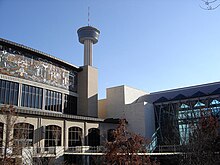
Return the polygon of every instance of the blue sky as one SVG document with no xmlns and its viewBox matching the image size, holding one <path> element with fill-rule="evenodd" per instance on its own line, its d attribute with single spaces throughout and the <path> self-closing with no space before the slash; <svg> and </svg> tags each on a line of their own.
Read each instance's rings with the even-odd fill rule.
<svg viewBox="0 0 220 165">
<path fill-rule="evenodd" d="M 152 1 L 148 0 L 36 0 L 0 0 L 0 14 L 1 18 L 0 31 L 0 37 L 22 44 L 47 53 L 78 66 L 83 65 L 83 46 L 78 41 L 76 30 L 83 26 L 87 25 L 88 6 L 90 6 L 90 24 L 98 28 L 101 32 L 99 41 L 94 47 L 93 56 L 93 65 L 99 69 L 99 98 L 104 98 L 106 88 L 123 84 L 150 92 L 218 81 L 220 80 L 219 68 L 220 56 L 220 20 L 220 8 L 212 11 L 207 11 L 200 8 L 200 0 L 156 0 Z"/>
</svg>

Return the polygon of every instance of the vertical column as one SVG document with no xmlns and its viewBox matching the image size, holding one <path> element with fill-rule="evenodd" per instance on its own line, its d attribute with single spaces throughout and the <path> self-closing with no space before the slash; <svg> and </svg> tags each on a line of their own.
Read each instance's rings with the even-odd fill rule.
<svg viewBox="0 0 220 165">
<path fill-rule="evenodd" d="M 41 119 L 39 116 L 37 119 L 37 129 L 35 130 L 36 134 L 35 132 L 35 138 L 34 136 L 36 143 L 37 141 L 37 147 L 40 147 L 38 148 L 43 147 L 44 144 L 43 143 L 44 139 L 42 138 L 44 137 L 43 134 L 43 129 L 41 125 Z"/>
<path fill-rule="evenodd" d="M 68 148 L 68 130 L 66 122 L 68 121 L 64 120 L 64 128 L 63 126 L 64 130 L 63 128 L 64 141 L 64 145 L 62 146 L 64 146 L 64 150 L 67 150 Z"/>
<path fill-rule="evenodd" d="M 45 110 L 45 106 L 46 102 L 45 104 L 46 93 L 46 89 L 43 89 L 43 93 L 42 102 L 42 110 Z"/>
<path fill-rule="evenodd" d="M 88 145 L 88 139 L 87 128 L 86 124 L 88 123 L 84 122 L 84 138 L 82 146 L 83 144 L 83 146 Z"/>
<path fill-rule="evenodd" d="M 62 112 L 64 115 L 64 110 L 65 106 L 64 108 L 65 104 L 64 106 L 65 102 L 65 94 L 63 92 L 61 98 L 62 96 Z"/>
<path fill-rule="evenodd" d="M 19 83 L 19 87 L 18 96 L 18 107 L 22 106 L 21 105 L 22 95 L 22 85 L 23 84 Z"/>
</svg>

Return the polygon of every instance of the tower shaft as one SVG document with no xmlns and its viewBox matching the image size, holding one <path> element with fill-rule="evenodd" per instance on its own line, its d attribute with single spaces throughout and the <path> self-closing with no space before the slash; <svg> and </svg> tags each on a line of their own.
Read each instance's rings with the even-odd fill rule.
<svg viewBox="0 0 220 165">
<path fill-rule="evenodd" d="M 78 32 L 79 42 L 82 44 L 84 44 L 84 66 L 88 66 L 86 65 L 92 66 L 92 48 L 94 43 L 95 45 L 98 41 L 99 36 L 100 32 L 99 30 L 93 27 L 89 26 L 84 26 L 86 27 L 83 27 L 79 29 L 78 28 L 77 34 Z"/>
<path fill-rule="evenodd" d="M 93 43 L 92 40 L 85 40 L 84 43 L 84 66 L 88 65 L 92 66 L 92 47 Z"/>
<path fill-rule="evenodd" d="M 92 66 L 92 49 L 94 43 L 95 45 L 98 41 L 99 36 L 100 32 L 99 30 L 93 27 L 89 26 L 86 26 L 81 28 L 77 31 L 79 39 L 79 42 L 84 45 L 84 66 L 81 67 L 82 70 L 78 73 L 78 91 L 77 89 L 78 95 L 78 110 L 77 108 L 78 115 L 87 116 L 97 117 L 98 115 L 98 70 Z"/>
</svg>

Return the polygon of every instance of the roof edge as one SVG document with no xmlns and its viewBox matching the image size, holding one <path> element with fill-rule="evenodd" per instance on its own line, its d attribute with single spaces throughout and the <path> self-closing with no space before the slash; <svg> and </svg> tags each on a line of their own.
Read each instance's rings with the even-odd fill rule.
<svg viewBox="0 0 220 165">
<path fill-rule="evenodd" d="M 164 90 L 156 92 L 151 92 L 150 95 L 159 94 L 170 92 L 174 92 L 177 91 L 190 89 L 195 88 L 208 86 L 212 85 L 216 85 L 219 84 L 220 86 L 220 81 L 218 81 L 214 82 L 206 83 L 202 84 L 189 86 L 176 88 L 172 89 Z"/>
<path fill-rule="evenodd" d="M 20 44 L 17 43 L 6 39 L 0 38 L 0 42 L 3 42 L 14 46 L 19 47 L 26 50 L 31 51 L 35 53 L 42 54 L 40 55 L 46 56 L 46 57 L 51 59 L 65 64 L 71 67 L 73 67 L 77 69 L 81 68 L 77 66 L 65 61 L 58 58 L 49 54 L 43 52 L 36 49 L 34 49 L 30 47 Z"/>
</svg>

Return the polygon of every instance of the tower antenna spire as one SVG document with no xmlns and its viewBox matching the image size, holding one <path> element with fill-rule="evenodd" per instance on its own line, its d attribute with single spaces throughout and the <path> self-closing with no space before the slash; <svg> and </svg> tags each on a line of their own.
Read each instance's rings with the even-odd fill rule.
<svg viewBox="0 0 220 165">
<path fill-rule="evenodd" d="M 90 26 L 90 7 L 88 5 L 88 26 Z"/>
</svg>

